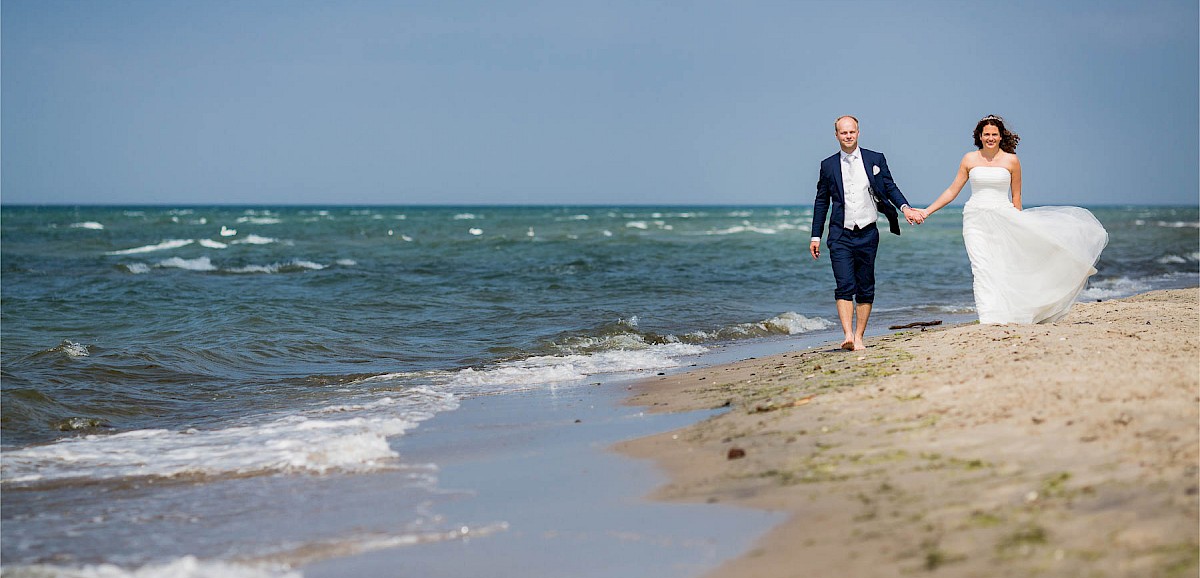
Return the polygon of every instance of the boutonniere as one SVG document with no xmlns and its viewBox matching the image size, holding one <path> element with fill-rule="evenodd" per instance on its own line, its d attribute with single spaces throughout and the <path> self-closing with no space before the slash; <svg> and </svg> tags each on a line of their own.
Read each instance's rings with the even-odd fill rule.
<svg viewBox="0 0 1200 578">
<path fill-rule="evenodd" d="M 880 173 L 880 169 L 878 165 L 873 165 L 872 172 L 873 170 L 873 175 L 877 175 Z"/>
</svg>

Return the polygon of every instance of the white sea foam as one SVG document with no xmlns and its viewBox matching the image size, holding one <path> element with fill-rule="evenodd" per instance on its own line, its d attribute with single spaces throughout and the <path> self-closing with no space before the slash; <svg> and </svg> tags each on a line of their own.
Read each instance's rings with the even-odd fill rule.
<svg viewBox="0 0 1200 578">
<path fill-rule="evenodd" d="M 93 221 L 84 222 L 74 223 L 68 226 L 72 228 L 78 228 L 94 230 L 102 230 L 105 228 L 103 224 Z"/>
<path fill-rule="evenodd" d="M 221 242 L 208 239 L 200 239 L 199 242 L 200 245 L 207 248 L 218 249 L 224 249 L 228 247 L 228 245 Z"/>
<path fill-rule="evenodd" d="M 58 349 L 62 351 L 72 358 L 87 357 L 90 355 L 89 348 L 85 345 L 79 344 L 68 340 L 64 340 Z"/>
<path fill-rule="evenodd" d="M 706 235 L 730 235 L 750 232 L 767 235 L 772 235 L 777 234 L 778 230 L 771 228 L 760 227 L 749 225 L 737 225 L 727 228 L 708 231 Z"/>
<path fill-rule="evenodd" d="M 251 234 L 241 239 L 231 241 L 231 244 L 241 244 L 264 245 L 279 242 L 276 238 L 265 237 L 253 234 Z"/>
<path fill-rule="evenodd" d="M 176 268 L 194 271 L 214 271 L 217 269 L 211 262 L 210 257 L 200 257 L 192 259 L 185 259 L 177 257 L 173 257 L 159 262 L 157 266 L 167 268 Z"/>
<path fill-rule="evenodd" d="M 509 362 L 478 370 L 470 368 L 458 372 L 449 382 L 449 386 L 473 390 L 498 387 L 507 390 L 528 388 L 538 385 L 576 381 L 591 375 L 621 373 L 676 367 L 680 365 L 677 357 L 700 354 L 706 351 L 704 347 L 679 343 L 650 346 L 644 349 L 604 351 L 587 355 L 540 356 Z"/>
<path fill-rule="evenodd" d="M 648 229 L 648 224 L 644 221 L 630 221 L 625 224 L 625 228 L 632 228 L 644 230 Z"/>
<path fill-rule="evenodd" d="M 273 217 L 266 217 L 244 216 L 236 219 L 236 223 L 245 223 L 259 225 L 269 225 L 282 223 L 281 219 Z"/>
<path fill-rule="evenodd" d="M 192 475 L 256 474 L 278 472 L 323 473 L 333 471 L 370 471 L 394 466 L 397 455 L 389 446 L 387 437 L 401 435 L 437 412 L 457 408 L 457 400 L 450 394 L 421 389 L 406 391 L 406 397 L 369 403 L 318 408 L 305 412 L 217 430 L 138 430 L 108 435 L 91 435 L 8 451 L 2 464 L 2 479 L 5 484 L 74 479 L 111 479 L 142 476 L 165 477 Z"/>
<path fill-rule="evenodd" d="M 124 255 L 145 253 L 180 248 L 196 242 L 191 239 L 172 239 L 155 244 L 121 250 L 111 251 L 104 253 L 107 255 Z"/>
<path fill-rule="evenodd" d="M 130 273 L 135 274 L 142 274 L 149 273 L 151 269 L 150 269 L 149 265 L 142 263 L 129 263 L 123 265 Z"/>
<path fill-rule="evenodd" d="M 693 340 L 729 339 L 769 335 L 793 335 L 818 331 L 831 327 L 833 323 L 823 318 L 809 318 L 798 313 L 789 311 L 772 318 L 757 322 L 740 324 L 714 331 L 695 331 L 684 336 Z"/>
<path fill-rule="evenodd" d="M 149 564 L 133 569 L 128 569 L 112 564 L 103 564 L 72 567 L 41 564 L 37 565 L 17 566 L 7 565 L 3 567 L 3 575 L 7 578 L 200 578 L 301 578 L 303 574 L 279 565 L 260 565 L 238 564 L 220 561 L 202 561 L 190 555 L 170 561 Z"/>
<path fill-rule="evenodd" d="M 340 266 L 355 266 L 359 263 L 352 259 L 345 258 L 339 259 L 334 262 Z"/>
<path fill-rule="evenodd" d="M 1200 228 L 1200 222 L 1174 221 L 1170 222 L 1166 221 L 1159 221 L 1155 224 L 1160 227 L 1175 228 Z"/>
<path fill-rule="evenodd" d="M 1092 282 L 1080 295 L 1079 300 L 1109 299 L 1127 296 L 1152 289 L 1151 285 L 1142 280 L 1136 280 L 1122 277 L 1113 279 L 1108 279 Z"/>
<path fill-rule="evenodd" d="M 453 220 L 473 220 L 478 218 L 478 216 L 474 214 L 470 213 L 460 213 L 453 216 Z"/>
<path fill-rule="evenodd" d="M 471 235 L 475 236 L 479 236 L 483 234 L 483 230 L 479 228 L 472 228 L 468 231 Z"/>
<path fill-rule="evenodd" d="M 798 313 L 790 311 L 764 321 L 760 325 L 768 329 L 792 335 L 805 333 L 825 329 L 833 325 L 830 321 L 822 318 L 808 318 Z"/>
<path fill-rule="evenodd" d="M 316 263 L 297 259 L 288 262 L 265 265 L 249 265 L 241 267 L 230 268 L 226 270 L 231 273 L 278 273 L 278 272 L 292 269 L 313 270 L 318 270 L 325 269 L 327 266 Z"/>
</svg>

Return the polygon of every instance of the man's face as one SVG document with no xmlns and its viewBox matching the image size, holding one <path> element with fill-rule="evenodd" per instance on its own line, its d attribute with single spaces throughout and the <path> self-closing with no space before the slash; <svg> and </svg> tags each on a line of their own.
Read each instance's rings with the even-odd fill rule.
<svg viewBox="0 0 1200 578">
<path fill-rule="evenodd" d="M 852 152 L 857 147 L 858 131 L 857 123 L 853 119 L 847 118 L 843 118 L 836 123 L 836 136 L 843 150 L 847 152 Z"/>
</svg>

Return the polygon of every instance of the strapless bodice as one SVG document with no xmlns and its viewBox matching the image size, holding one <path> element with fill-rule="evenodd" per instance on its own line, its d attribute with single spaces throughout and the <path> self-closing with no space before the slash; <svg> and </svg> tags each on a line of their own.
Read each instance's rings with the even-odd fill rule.
<svg viewBox="0 0 1200 578">
<path fill-rule="evenodd" d="M 980 208 L 1011 206 L 1009 195 L 1011 180 L 1011 174 L 1005 167 L 996 167 L 978 166 L 971 169 L 969 173 L 969 182 L 971 186 L 971 196 L 967 204 L 973 207 Z"/>
</svg>

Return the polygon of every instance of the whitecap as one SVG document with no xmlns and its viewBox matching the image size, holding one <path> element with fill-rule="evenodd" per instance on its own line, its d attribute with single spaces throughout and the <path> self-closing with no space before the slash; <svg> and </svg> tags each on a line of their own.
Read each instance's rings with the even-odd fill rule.
<svg viewBox="0 0 1200 578">
<path fill-rule="evenodd" d="M 79 228 L 93 230 L 102 230 L 105 228 L 103 224 L 93 221 L 89 221 L 85 222 L 73 223 L 68 227 L 73 228 Z"/>
<path fill-rule="evenodd" d="M 1090 282 L 1088 287 L 1080 294 L 1079 300 L 1111 299 L 1131 295 L 1151 289 L 1151 285 L 1142 280 L 1136 280 L 1125 277 L 1107 279 Z"/>
<path fill-rule="evenodd" d="M 129 273 L 136 274 L 142 274 L 149 273 L 151 269 L 150 269 L 149 265 L 142 263 L 130 263 L 128 264 L 121 264 L 126 268 Z"/>
<path fill-rule="evenodd" d="M 218 249 L 224 249 L 228 247 L 227 244 L 212 240 L 208 239 L 200 239 L 199 242 L 200 245 L 207 248 Z"/>
<path fill-rule="evenodd" d="M 232 268 L 225 270 L 230 273 L 264 273 L 271 274 L 289 270 L 318 270 L 325 269 L 326 266 L 309 261 L 299 260 L 294 260 L 284 263 L 278 263 L 267 265 L 250 265 Z"/>
<path fill-rule="evenodd" d="M 334 262 L 340 266 L 355 266 L 359 263 L 352 259 L 339 259 Z"/>
<path fill-rule="evenodd" d="M 58 349 L 65 353 L 72 358 L 85 357 L 91 356 L 88 346 L 76 343 L 65 339 L 60 345 Z"/>
<path fill-rule="evenodd" d="M 648 229 L 647 223 L 643 221 L 630 221 L 625 224 L 625 228 L 632 228 L 644 230 Z"/>
<path fill-rule="evenodd" d="M 273 217 L 261 217 L 245 216 L 236 219 L 236 223 L 246 223 L 258 225 L 270 225 L 283 223 L 281 219 Z"/>
<path fill-rule="evenodd" d="M 217 268 L 213 265 L 208 257 L 200 257 L 192 259 L 185 259 L 177 257 L 173 257 L 159 262 L 157 266 L 167 268 L 176 268 L 194 271 L 215 271 Z"/>
<path fill-rule="evenodd" d="M 483 234 L 483 230 L 479 228 L 472 228 L 468 231 L 471 235 L 475 236 L 479 236 Z"/>
<path fill-rule="evenodd" d="M 187 239 L 172 239 L 155 244 L 127 249 L 106 252 L 105 255 L 124 255 L 144 253 L 178 248 L 192 244 L 195 240 Z"/>
<path fill-rule="evenodd" d="M 243 244 L 264 245 L 278 242 L 278 239 L 274 238 L 264 237 L 255 234 L 251 234 L 241 239 L 231 241 L 231 244 Z"/>
<path fill-rule="evenodd" d="M 302 578 L 302 574 L 281 565 L 261 565 L 239 564 L 220 561 L 202 561 L 193 556 L 185 556 L 171 561 L 146 564 L 135 569 L 128 569 L 112 564 L 102 564 L 73 567 L 44 564 L 28 565 L 4 565 L 4 576 L 15 576 L 71 578 Z"/>
<path fill-rule="evenodd" d="M 473 220 L 478 218 L 477 215 L 470 213 L 460 213 L 453 216 L 453 220 Z"/>
<path fill-rule="evenodd" d="M 1200 222 L 1195 222 L 1175 221 L 1171 222 L 1165 221 L 1159 221 L 1155 224 L 1161 227 L 1174 228 L 1200 228 Z"/>
</svg>

